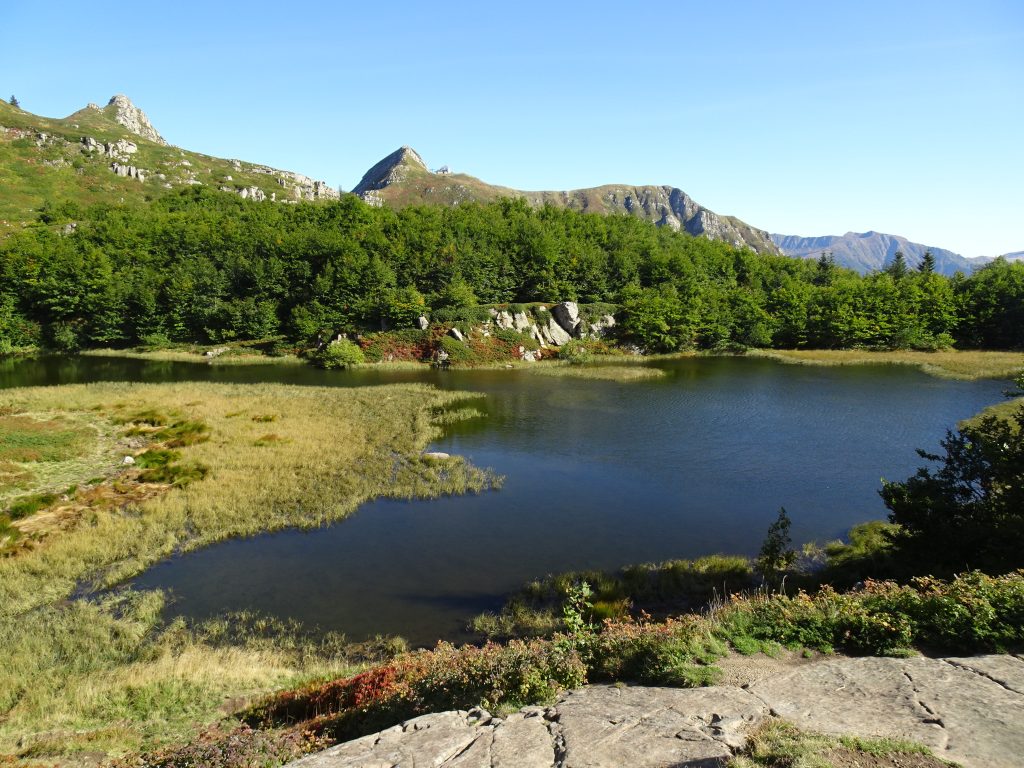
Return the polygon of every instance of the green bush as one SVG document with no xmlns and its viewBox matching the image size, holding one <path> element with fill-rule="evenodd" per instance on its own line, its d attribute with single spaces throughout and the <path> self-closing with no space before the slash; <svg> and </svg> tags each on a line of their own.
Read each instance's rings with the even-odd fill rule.
<svg viewBox="0 0 1024 768">
<path fill-rule="evenodd" d="M 472 350 L 466 343 L 449 336 L 445 336 L 440 340 L 439 345 L 442 350 L 448 354 L 449 361 L 454 364 L 470 364 L 477 361 L 477 357 Z"/>
<path fill-rule="evenodd" d="M 342 369 L 365 362 L 365 357 L 361 348 L 355 343 L 347 339 L 339 339 L 321 347 L 313 356 L 314 363 L 323 369 Z"/>
<path fill-rule="evenodd" d="M 558 355 L 559 359 L 564 360 L 573 365 L 582 365 L 591 361 L 593 356 L 591 351 L 583 342 L 573 339 L 558 349 Z"/>
</svg>

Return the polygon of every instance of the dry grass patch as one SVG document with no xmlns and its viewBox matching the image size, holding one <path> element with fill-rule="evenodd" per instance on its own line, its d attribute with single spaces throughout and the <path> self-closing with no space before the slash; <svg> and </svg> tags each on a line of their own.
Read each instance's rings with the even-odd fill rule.
<svg viewBox="0 0 1024 768">
<path fill-rule="evenodd" d="M 203 349 L 197 348 L 193 350 L 176 349 L 172 350 L 135 350 L 101 349 L 87 350 L 80 352 L 82 356 L 99 357 L 126 358 L 158 362 L 182 362 L 215 365 L 244 365 L 279 364 L 283 365 L 306 364 L 305 360 L 294 355 L 266 355 L 255 352 L 233 349 L 226 353 L 207 358 Z"/>
<path fill-rule="evenodd" d="M 949 350 L 930 352 L 907 350 L 881 351 L 855 350 L 752 350 L 746 354 L 753 356 L 767 357 L 788 363 L 826 366 L 872 364 L 897 364 L 918 366 L 925 372 L 939 377 L 965 379 L 996 378 L 1009 378 L 1024 370 L 1024 353 L 1014 352 L 970 350 L 965 351 Z"/>
<path fill-rule="evenodd" d="M 561 361 L 553 361 L 534 364 L 525 369 L 538 375 L 569 378 L 625 382 L 652 380 L 665 377 L 665 371 L 639 363 L 632 364 L 619 362 L 611 363 L 594 363 L 582 365 L 576 365 Z"/>
</svg>

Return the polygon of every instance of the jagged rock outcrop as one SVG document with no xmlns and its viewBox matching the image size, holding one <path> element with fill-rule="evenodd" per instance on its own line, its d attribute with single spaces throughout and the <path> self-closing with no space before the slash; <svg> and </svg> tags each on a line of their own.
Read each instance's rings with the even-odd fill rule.
<svg viewBox="0 0 1024 768">
<path fill-rule="evenodd" d="M 767 233 L 730 216 L 721 216 L 701 206 L 680 189 L 669 186 L 642 186 L 612 185 L 567 191 L 524 191 L 487 184 L 472 176 L 447 172 L 431 172 L 421 157 L 409 147 L 405 146 L 385 157 L 368 171 L 353 191 L 371 205 L 391 205 L 428 204 L 456 205 L 466 202 L 488 202 L 502 197 L 523 198 L 533 207 L 549 205 L 593 213 L 608 214 L 627 213 L 679 231 L 723 241 L 741 247 L 749 247 L 760 253 L 781 253 Z"/>
<path fill-rule="evenodd" d="M 116 108 L 112 119 L 133 133 L 144 138 L 162 145 L 167 145 L 167 143 L 154 127 L 144 112 L 133 104 L 129 98 L 122 94 L 117 94 L 110 99 L 107 106 Z"/>
<path fill-rule="evenodd" d="M 748 684 L 682 690 L 623 686 L 592 686 L 565 694 L 552 707 L 528 707 L 501 719 L 479 709 L 426 715 L 363 738 L 344 743 L 289 764 L 289 768 L 391 768 L 425 765 L 449 768 L 650 768 L 723 766 L 743 746 L 749 732 L 768 717 L 776 715 L 808 730 L 864 737 L 886 737 L 926 744 L 942 759 L 955 761 L 968 768 L 1018 768 L 1024 751 L 1024 661 L 1020 657 L 995 655 L 966 658 L 829 658 L 770 673 Z"/>
<path fill-rule="evenodd" d="M 352 191 L 356 194 L 362 196 L 369 192 L 383 189 L 389 186 L 402 183 L 409 177 L 411 171 L 420 171 L 429 173 L 428 168 L 418 153 L 410 147 L 404 146 L 387 156 L 370 168 L 364 175 L 359 183 Z"/>
</svg>

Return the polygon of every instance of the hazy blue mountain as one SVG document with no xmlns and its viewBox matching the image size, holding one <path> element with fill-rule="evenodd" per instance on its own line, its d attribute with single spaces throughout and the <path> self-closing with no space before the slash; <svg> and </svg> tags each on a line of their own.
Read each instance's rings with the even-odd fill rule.
<svg viewBox="0 0 1024 768">
<path fill-rule="evenodd" d="M 832 254 L 837 264 L 865 273 L 882 269 L 892 261 L 897 251 L 901 251 L 911 267 L 916 267 L 921 261 L 926 250 L 930 250 L 936 261 L 936 271 L 949 276 L 960 270 L 966 274 L 989 262 L 988 258 L 969 258 L 945 249 L 912 242 L 901 236 L 870 231 L 862 233 L 848 232 L 843 235 L 831 235 L 815 237 L 803 237 L 791 235 L 771 234 L 772 241 L 788 256 L 817 259 L 823 252 Z"/>
</svg>

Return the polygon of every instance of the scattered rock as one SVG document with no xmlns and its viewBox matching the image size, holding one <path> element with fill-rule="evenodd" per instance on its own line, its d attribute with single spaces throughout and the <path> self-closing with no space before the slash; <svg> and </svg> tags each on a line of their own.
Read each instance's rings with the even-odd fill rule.
<svg viewBox="0 0 1024 768">
<path fill-rule="evenodd" d="M 121 463 L 121 464 L 125 466 L 130 466 L 135 464 L 136 462 L 134 457 L 130 455 L 125 455 Z"/>
<path fill-rule="evenodd" d="M 430 460 L 446 460 L 451 458 L 450 454 L 443 452 L 425 452 L 422 454 L 422 458 Z"/>
<path fill-rule="evenodd" d="M 141 182 L 145 181 L 145 171 L 134 166 L 130 165 L 123 165 L 117 162 L 113 162 L 110 167 L 115 174 L 122 177 L 133 178 Z"/>
<path fill-rule="evenodd" d="M 210 349 L 205 351 L 204 356 L 208 358 L 212 358 L 217 357 L 223 354 L 228 351 L 228 347 L 221 347 Z"/>
<path fill-rule="evenodd" d="M 449 330 L 449 335 L 461 342 L 465 342 L 465 338 L 462 332 L 458 328 L 454 327 Z"/>
<path fill-rule="evenodd" d="M 417 324 L 421 330 L 426 330 L 429 326 L 429 319 L 425 316 L 422 315 L 417 318 Z"/>
<path fill-rule="evenodd" d="M 241 189 L 238 193 L 243 199 L 250 199 L 259 202 L 266 200 L 266 194 L 263 190 L 256 186 L 250 186 Z"/>
<path fill-rule="evenodd" d="M 500 329 L 514 329 L 514 320 L 512 314 L 507 311 L 501 311 L 496 313 L 494 322 Z"/>
</svg>

